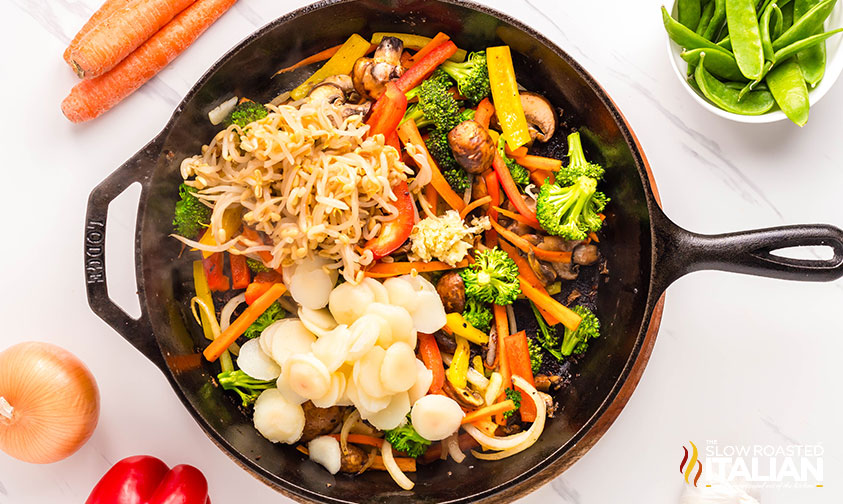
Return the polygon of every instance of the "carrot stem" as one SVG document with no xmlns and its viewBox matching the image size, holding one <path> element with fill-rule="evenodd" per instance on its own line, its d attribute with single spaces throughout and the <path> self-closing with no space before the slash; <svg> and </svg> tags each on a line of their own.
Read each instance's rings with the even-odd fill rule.
<svg viewBox="0 0 843 504">
<path fill-rule="evenodd" d="M 492 199 L 489 195 L 478 199 L 472 202 L 463 209 L 460 213 L 460 217 L 464 220 L 470 212 L 483 205 L 490 203 Z"/>
<path fill-rule="evenodd" d="M 204 350 L 203 354 L 207 360 L 213 362 L 240 336 L 244 333 L 246 329 L 262 315 L 286 290 L 284 284 L 276 283 L 271 286 L 268 290 L 244 310 L 245 311 Z"/>
<path fill-rule="evenodd" d="M 502 414 L 515 408 L 515 404 L 512 400 L 508 399 L 507 400 L 483 407 L 468 413 L 463 417 L 461 424 L 463 425 L 487 419 L 495 415 Z"/>
</svg>

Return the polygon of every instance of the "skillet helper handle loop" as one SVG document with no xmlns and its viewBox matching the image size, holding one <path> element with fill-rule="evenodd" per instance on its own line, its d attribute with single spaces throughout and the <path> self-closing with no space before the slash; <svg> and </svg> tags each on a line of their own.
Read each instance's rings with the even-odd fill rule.
<svg viewBox="0 0 843 504">
<path fill-rule="evenodd" d="M 163 357 L 154 339 L 151 324 L 143 302 L 141 306 L 141 316 L 135 320 L 109 298 L 106 276 L 106 262 L 105 257 L 107 218 L 109 204 L 129 186 L 136 182 L 141 183 L 143 193 L 147 189 L 151 172 L 148 163 L 154 163 L 160 151 L 159 138 L 156 138 L 100 183 L 89 195 L 86 214 L 84 242 L 84 262 L 85 280 L 88 302 L 93 312 L 160 368 L 164 365 Z M 139 292 L 142 288 L 139 282 Z"/>
</svg>

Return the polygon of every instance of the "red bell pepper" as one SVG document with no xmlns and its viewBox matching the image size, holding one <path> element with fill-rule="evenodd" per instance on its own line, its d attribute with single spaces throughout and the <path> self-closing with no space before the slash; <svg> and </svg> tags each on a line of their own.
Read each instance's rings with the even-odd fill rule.
<svg viewBox="0 0 843 504">
<path fill-rule="evenodd" d="M 431 370 L 433 374 L 433 379 L 429 391 L 431 393 L 436 393 L 442 390 L 445 379 L 445 375 L 444 366 L 439 348 L 434 336 L 430 334 L 422 333 L 418 333 L 418 342 L 420 358 L 427 368 Z"/>
<path fill-rule="evenodd" d="M 225 291 L 229 289 L 229 278 L 224 275 L 224 254 L 217 252 L 202 260 L 203 267 L 209 288 L 212 292 L 219 291 Z"/>
<path fill-rule="evenodd" d="M 387 84 L 384 92 L 374 105 L 370 116 L 366 123 L 370 126 L 368 135 L 373 136 L 377 134 L 382 134 L 388 138 L 397 128 L 403 118 L 407 108 L 407 99 L 403 91 L 398 88 L 395 83 L 391 82 Z"/>
<path fill-rule="evenodd" d="M 535 212 L 527 206 L 522 195 L 512 177 L 500 154 L 496 152 L 493 163 L 493 167 L 498 180 L 509 200 L 520 214 L 536 226 L 540 225 L 537 219 Z"/>
<path fill-rule="evenodd" d="M 398 152 L 400 156 L 401 152 L 401 148 L 400 141 L 397 131 L 393 131 L 389 134 L 385 136 L 385 144 L 394 147 Z"/>
<path fill-rule="evenodd" d="M 281 282 L 282 278 L 277 272 L 272 271 L 258 273 L 253 281 L 246 287 L 245 298 L 246 303 L 250 305 L 270 288 L 273 284 Z"/>
<path fill-rule="evenodd" d="M 438 67 L 456 53 L 457 47 L 453 42 L 449 40 L 434 49 L 417 62 L 410 68 L 395 82 L 399 90 L 404 93 L 417 86 Z"/>
<path fill-rule="evenodd" d="M 189 465 L 177 465 L 171 469 L 159 459 L 149 456 L 136 456 L 126 458 L 116 463 L 102 478 L 96 485 L 87 499 L 85 504 L 210 504 L 207 481 L 198 469 Z"/>
<path fill-rule="evenodd" d="M 250 284 L 250 271 L 247 264 L 245 256 L 237 254 L 229 254 L 229 258 L 232 278 L 232 288 L 237 289 L 244 289 Z"/>
<path fill-rule="evenodd" d="M 521 331 L 506 337 L 505 349 L 511 375 L 518 375 L 532 385 L 534 382 L 526 333 Z M 519 409 L 522 421 L 527 422 L 531 422 L 535 421 L 537 413 L 535 404 L 525 391 L 516 387 L 522 394 L 521 404 Z"/>
<path fill-rule="evenodd" d="M 385 257 L 398 248 L 408 239 L 414 225 L 414 203 L 405 180 L 393 185 L 392 190 L 398 199 L 394 203 L 398 211 L 398 216 L 392 220 L 384 223 L 378 236 L 368 241 L 364 248 L 372 251 L 375 260 Z"/>
</svg>

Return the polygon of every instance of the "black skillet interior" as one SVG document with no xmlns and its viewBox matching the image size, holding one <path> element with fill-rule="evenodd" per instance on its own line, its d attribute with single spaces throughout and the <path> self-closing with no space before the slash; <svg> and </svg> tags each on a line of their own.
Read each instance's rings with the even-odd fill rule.
<svg viewBox="0 0 843 504">
<path fill-rule="evenodd" d="M 235 459 L 273 485 L 305 499 L 332 502 L 373 502 L 405 500 L 409 495 L 422 502 L 465 502 L 490 496 L 530 478 L 571 450 L 601 415 L 618 390 L 637 355 L 652 307 L 666 285 L 680 275 L 699 267 L 727 268 L 738 246 L 749 242 L 740 239 L 713 254 L 705 252 L 713 243 L 672 226 L 654 203 L 644 162 L 625 123 L 604 92 L 572 59 L 529 28 L 480 6 L 465 3 L 395 0 L 343 0 L 319 3 L 283 17 L 255 33 L 214 65 L 184 100 L 163 132 L 91 193 L 86 230 L 86 266 L 89 301 L 95 311 L 162 368 L 186 406 L 212 438 Z M 549 422 L 542 437 L 530 450 L 502 462 L 437 463 L 419 468 L 414 493 L 401 492 L 386 473 L 368 472 L 358 477 L 332 476 L 291 447 L 275 445 L 262 438 L 233 398 L 211 383 L 219 365 L 203 362 L 198 352 L 206 343 L 187 309 L 193 292 L 190 260 L 180 257 L 181 245 L 169 236 L 181 160 L 200 151 L 216 132 L 206 116 L 209 110 L 234 94 L 265 102 L 305 79 L 314 66 L 271 79 L 275 70 L 345 40 L 352 32 L 367 36 L 376 31 L 409 32 L 429 36 L 443 30 L 461 47 L 473 50 L 501 44 L 511 45 L 520 84 L 546 95 L 563 112 L 564 129 L 546 149 L 562 155 L 564 134 L 573 127 L 582 132 L 587 155 L 606 166 L 605 190 L 612 199 L 600 247 L 612 280 L 601 285 L 595 301 L 603 326 L 603 336 L 590 350 L 587 358 L 571 367 L 571 381 L 560 393 L 561 413 Z M 103 251 L 105 215 L 109 201 L 135 179 L 142 183 L 136 250 L 137 277 L 143 315 L 135 322 L 109 301 L 105 286 Z M 835 274 L 843 272 L 843 242 L 839 230 L 826 230 L 835 241 Z M 653 275 L 652 258 L 674 257 L 660 276 Z M 764 267 L 751 264 L 732 270 L 757 273 Z M 680 263 L 687 252 L 693 265 Z M 519 318 L 519 323 L 529 324 L 530 315 Z M 753 250 L 765 242 L 752 242 Z"/>
</svg>

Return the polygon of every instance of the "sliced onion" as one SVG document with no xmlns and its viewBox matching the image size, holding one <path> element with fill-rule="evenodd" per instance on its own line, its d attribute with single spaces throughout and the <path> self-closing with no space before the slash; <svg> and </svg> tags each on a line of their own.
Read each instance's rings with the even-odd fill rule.
<svg viewBox="0 0 843 504">
<path fill-rule="evenodd" d="M 343 454 L 348 454 L 348 442 L 347 440 L 351 430 L 360 418 L 360 414 L 358 410 L 354 410 L 344 421 L 340 433 L 340 442 L 341 450 Z"/>
<path fill-rule="evenodd" d="M 447 447 L 447 451 L 453 460 L 458 463 L 462 463 L 465 458 L 465 454 L 461 451 L 459 445 L 458 432 L 456 432 L 448 438 L 445 441 Z"/>
<path fill-rule="evenodd" d="M 536 419 L 528 430 L 513 436 L 508 436 L 507 439 L 526 434 L 525 438 L 519 443 L 492 453 L 482 453 L 472 449 L 472 453 L 477 459 L 488 460 L 499 460 L 517 454 L 533 445 L 542 434 L 546 419 L 546 405 L 535 388 L 520 376 L 512 375 L 512 383 L 527 393 L 536 405 L 537 414 Z M 490 448 L 497 449 L 494 445 L 503 438 L 495 438 L 485 435 L 472 425 L 468 424 L 463 427 L 470 435 L 482 445 Z M 488 444 L 490 440 L 495 444 Z"/>
<path fill-rule="evenodd" d="M 341 469 L 341 457 L 340 446 L 337 440 L 331 436 L 319 436 L 310 441 L 307 446 L 310 460 L 311 460 L 321 465 L 332 474 L 336 474 Z"/>
<path fill-rule="evenodd" d="M 414 486 L 414 482 L 407 477 L 400 469 L 394 459 L 393 455 L 392 448 L 389 442 L 385 440 L 381 447 L 383 463 L 387 471 L 396 483 L 404 490 L 411 490 Z"/>
<path fill-rule="evenodd" d="M 248 375 L 259 380 L 275 380 L 281 373 L 281 368 L 273 359 L 263 352 L 258 339 L 251 339 L 244 344 L 240 350 L 240 354 L 237 360 L 237 364 L 240 369 Z"/>
<path fill-rule="evenodd" d="M 485 390 L 484 398 L 486 405 L 492 405 L 500 394 L 503 382 L 502 375 L 497 372 L 493 372 L 489 380 L 489 384 Z"/>
<path fill-rule="evenodd" d="M 239 97 L 234 96 L 212 109 L 208 114 L 211 124 L 215 126 L 223 122 L 228 115 L 235 107 Z"/>
<path fill-rule="evenodd" d="M 224 305 L 220 313 L 220 327 L 221 331 L 225 331 L 229 326 L 231 322 L 231 317 L 233 313 L 239 305 L 245 302 L 245 293 L 241 293 L 230 300 Z"/>
</svg>

